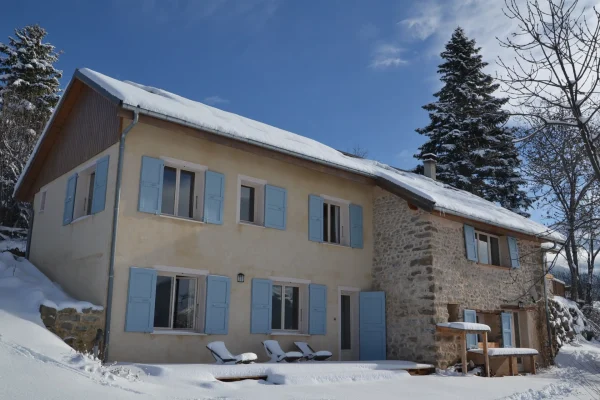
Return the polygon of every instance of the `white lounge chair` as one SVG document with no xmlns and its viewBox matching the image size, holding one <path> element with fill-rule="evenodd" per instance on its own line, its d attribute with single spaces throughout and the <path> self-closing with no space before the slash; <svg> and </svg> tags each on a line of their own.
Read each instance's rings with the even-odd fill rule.
<svg viewBox="0 0 600 400">
<path fill-rule="evenodd" d="M 303 359 L 304 357 L 302 353 L 294 351 L 288 352 L 284 352 L 280 346 L 277 340 L 267 340 L 263 342 L 263 345 L 267 354 L 271 358 L 271 362 L 294 362 Z"/>
<path fill-rule="evenodd" d="M 306 342 L 294 342 L 295 345 L 300 349 L 304 356 L 307 360 L 324 361 L 332 357 L 332 353 L 328 351 L 314 351 L 310 345 Z"/>
<path fill-rule="evenodd" d="M 223 341 L 216 341 L 210 343 L 206 346 L 209 350 L 215 359 L 218 364 L 247 364 L 252 363 L 257 360 L 257 355 L 254 353 L 243 353 L 239 355 L 232 355 L 226 347 Z"/>
</svg>

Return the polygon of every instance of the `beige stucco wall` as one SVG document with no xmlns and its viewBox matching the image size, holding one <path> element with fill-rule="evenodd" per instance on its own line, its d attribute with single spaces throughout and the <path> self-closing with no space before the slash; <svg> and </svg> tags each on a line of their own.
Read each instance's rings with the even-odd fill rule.
<svg viewBox="0 0 600 400">
<path fill-rule="evenodd" d="M 73 297 L 100 305 L 105 305 L 110 247 L 110 237 L 112 222 L 118 153 L 118 145 L 116 144 L 101 153 L 46 185 L 34 197 L 34 221 L 30 251 L 30 261 L 51 279 L 57 282 Z M 62 224 L 67 181 L 70 176 L 107 154 L 110 156 L 105 208 L 102 212 L 79 219 L 66 226 Z M 46 190 L 45 210 L 40 212 L 41 193 Z M 77 206 L 84 200 L 76 197 Z"/>
<path fill-rule="evenodd" d="M 263 360 L 267 359 L 260 342 L 272 338 L 279 340 L 284 350 L 292 350 L 294 340 L 306 340 L 316 349 L 328 349 L 338 356 L 338 286 L 349 286 L 367 290 L 371 288 L 372 242 L 372 187 L 286 163 L 217 144 L 178 132 L 164 130 L 148 125 L 140 124 L 131 131 L 127 139 L 127 148 L 124 163 L 123 186 L 117 248 L 109 359 L 142 362 L 213 362 L 212 358 L 205 346 L 210 341 L 223 340 L 233 353 L 253 351 Z M 174 336 L 124 332 L 129 266 L 151 267 L 156 265 L 209 270 L 211 274 L 228 276 L 232 279 L 229 322 L 229 334 L 225 336 Z M 205 224 L 137 212 L 141 159 L 143 155 L 155 157 L 165 156 L 207 166 L 211 169 L 225 174 L 224 225 Z M 327 335 L 307 337 L 250 334 L 250 302 L 252 277 L 267 278 L 271 276 L 304 279 L 327 286 Z M 359 249 L 316 243 L 308 240 L 308 194 L 326 195 L 347 200 L 364 207 L 364 249 Z M 288 192 L 287 227 L 285 231 L 238 224 L 236 220 L 238 174 L 266 180 L 270 184 L 286 188 Z M 236 283 L 236 274 L 245 273 L 246 283 Z"/>
</svg>

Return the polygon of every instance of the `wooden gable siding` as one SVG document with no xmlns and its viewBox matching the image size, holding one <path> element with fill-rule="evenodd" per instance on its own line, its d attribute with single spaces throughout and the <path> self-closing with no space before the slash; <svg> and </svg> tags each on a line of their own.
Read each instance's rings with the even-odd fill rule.
<svg viewBox="0 0 600 400">
<path fill-rule="evenodd" d="M 27 198 L 32 198 L 43 186 L 83 163 L 112 145 L 119 140 L 120 120 L 118 113 L 118 106 L 81 82 L 72 88 L 75 92 L 68 95 L 75 95 L 71 109 L 62 110 L 68 113 L 62 122 L 59 118 L 51 128 L 54 132 L 48 132 L 47 143 L 40 150 L 40 157 L 36 161 L 39 172 L 32 186 L 27 192 Z"/>
</svg>

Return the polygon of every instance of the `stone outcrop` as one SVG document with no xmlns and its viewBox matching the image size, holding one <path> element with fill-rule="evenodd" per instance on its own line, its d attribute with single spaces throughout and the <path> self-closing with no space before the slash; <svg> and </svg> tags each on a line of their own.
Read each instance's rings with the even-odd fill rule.
<svg viewBox="0 0 600 400">
<path fill-rule="evenodd" d="M 73 308 L 69 308 L 58 310 L 54 308 L 41 305 L 40 310 L 41 318 L 46 328 L 58 336 L 77 351 L 88 353 L 92 351 L 96 338 L 100 331 L 100 337 L 103 337 L 103 333 L 105 317 L 104 310 L 97 310 L 90 308 L 86 308 L 79 312 Z"/>
</svg>

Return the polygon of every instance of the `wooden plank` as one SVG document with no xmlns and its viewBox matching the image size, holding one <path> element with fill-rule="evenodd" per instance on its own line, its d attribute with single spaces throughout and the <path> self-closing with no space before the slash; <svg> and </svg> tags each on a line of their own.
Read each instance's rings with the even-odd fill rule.
<svg viewBox="0 0 600 400">
<path fill-rule="evenodd" d="M 483 332 L 483 353 L 485 366 L 485 370 L 484 372 L 486 377 L 490 377 L 489 366 L 488 343 L 488 337 L 487 332 Z"/>
<path fill-rule="evenodd" d="M 462 332 L 462 352 L 461 356 L 462 360 L 462 367 L 463 375 L 467 376 L 467 349 L 466 332 Z"/>
</svg>

